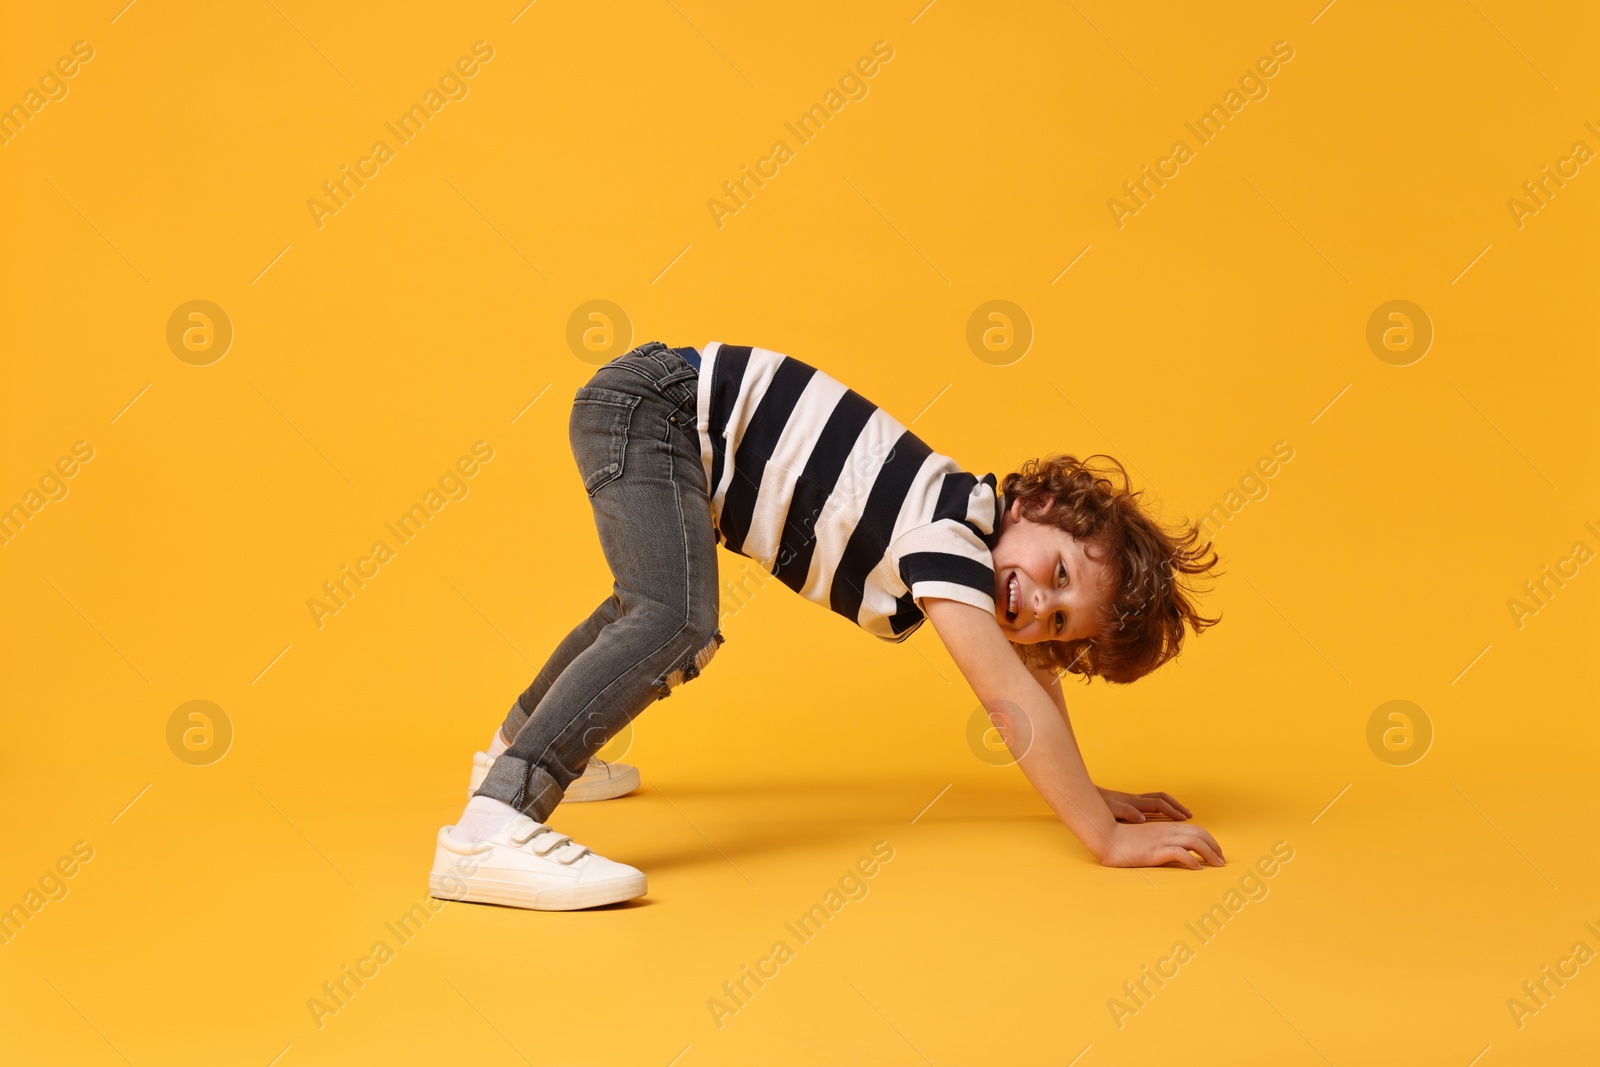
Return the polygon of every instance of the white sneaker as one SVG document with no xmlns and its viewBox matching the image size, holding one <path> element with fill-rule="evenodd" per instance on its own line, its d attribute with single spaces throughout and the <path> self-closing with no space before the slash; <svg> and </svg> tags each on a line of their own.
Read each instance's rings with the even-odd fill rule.
<svg viewBox="0 0 1600 1067">
<path fill-rule="evenodd" d="M 562 798 L 564 802 L 598 801 L 618 797 L 637 789 L 640 784 L 640 773 L 636 766 L 595 759 L 591 759 L 580 777 L 572 782 Z M 468 792 L 469 798 L 478 791 L 494 762 L 486 753 L 481 751 L 474 754 Z"/>
<path fill-rule="evenodd" d="M 430 894 L 438 899 L 490 903 L 540 910 L 572 910 L 626 901 L 646 894 L 646 876 L 639 869 L 606 859 L 551 828 L 521 814 L 511 824 L 486 840 L 473 843 L 454 838 L 448 825 L 437 834 L 435 858 L 429 880 Z"/>
</svg>

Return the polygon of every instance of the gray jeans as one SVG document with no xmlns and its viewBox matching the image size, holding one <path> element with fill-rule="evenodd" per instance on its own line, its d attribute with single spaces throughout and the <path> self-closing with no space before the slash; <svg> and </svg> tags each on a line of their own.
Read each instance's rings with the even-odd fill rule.
<svg viewBox="0 0 1600 1067">
<path fill-rule="evenodd" d="M 613 592 L 559 644 L 531 684 L 513 704 L 501 729 L 512 744 L 495 762 L 477 795 L 498 799 L 544 822 L 593 755 L 654 701 L 698 675 L 724 639 L 720 630 L 716 541 L 695 421 L 698 372 L 684 357 L 661 342 L 652 340 L 605 364 L 575 396 L 569 426 L 571 448 L 592 508 L 601 546 L 614 578 Z"/>
</svg>

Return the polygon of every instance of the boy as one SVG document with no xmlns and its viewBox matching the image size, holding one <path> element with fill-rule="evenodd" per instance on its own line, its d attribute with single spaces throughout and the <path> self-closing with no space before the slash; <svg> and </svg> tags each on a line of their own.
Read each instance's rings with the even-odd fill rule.
<svg viewBox="0 0 1600 1067">
<path fill-rule="evenodd" d="M 607 363 L 575 394 L 569 439 L 615 582 L 613 593 L 561 642 L 474 765 L 471 796 L 461 820 L 438 831 L 430 889 L 435 896 L 558 911 L 630 900 L 646 892 L 644 872 L 604 858 L 544 824 L 560 801 L 615 796 L 638 785 L 636 769 L 594 760 L 595 752 L 649 705 L 699 674 L 721 643 L 716 544 L 754 559 L 792 589 L 896 644 L 928 618 L 1036 790 L 1093 855 L 1108 866 L 1223 865 L 1222 848 L 1170 794 L 1124 794 L 1092 784 L 1069 725 L 1058 670 L 1128 683 L 1178 654 L 1186 624 L 1198 633 L 1218 620 L 1199 617 L 1177 578 L 1204 573 L 1217 561 L 1194 527 L 1176 539 L 1143 514 L 1120 466 L 1121 485 L 1068 455 L 1028 461 L 998 487 L 993 473 L 977 478 L 927 446 L 883 410 L 812 366 L 766 349 L 711 343 L 702 352 L 650 341 Z"/>
</svg>

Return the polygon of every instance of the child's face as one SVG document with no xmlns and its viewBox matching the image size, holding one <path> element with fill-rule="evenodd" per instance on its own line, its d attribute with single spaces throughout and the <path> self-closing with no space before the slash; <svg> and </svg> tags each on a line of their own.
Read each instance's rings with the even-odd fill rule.
<svg viewBox="0 0 1600 1067">
<path fill-rule="evenodd" d="M 993 552 L 996 588 L 996 619 L 1009 641 L 1019 644 L 1077 640 L 1093 636 L 1098 629 L 1100 615 L 1109 599 L 1111 570 L 1103 560 L 1090 557 L 1087 546 L 1058 528 L 1022 517 L 1022 500 L 1017 499 L 1002 514 L 999 537 Z M 1016 612 L 1009 612 L 1008 599 L 1013 586 L 1016 592 Z"/>
</svg>

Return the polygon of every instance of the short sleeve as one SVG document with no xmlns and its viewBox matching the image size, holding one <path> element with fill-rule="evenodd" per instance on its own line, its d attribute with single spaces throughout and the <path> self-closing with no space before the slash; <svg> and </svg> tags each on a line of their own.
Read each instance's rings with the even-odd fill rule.
<svg viewBox="0 0 1600 1067">
<path fill-rule="evenodd" d="M 891 555 L 897 573 L 920 610 L 924 608 L 922 600 L 929 597 L 948 599 L 972 605 L 993 614 L 995 610 L 993 563 L 987 547 L 969 527 L 959 521 L 946 519 L 915 528 L 899 537 L 891 547 Z"/>
<path fill-rule="evenodd" d="M 991 477 L 980 480 L 972 479 L 966 482 L 970 488 L 963 498 L 945 500 L 939 510 L 942 516 L 903 532 L 890 546 L 889 553 L 894 569 L 920 610 L 924 597 L 944 598 L 972 605 L 993 614 L 995 609 L 993 557 L 990 552 L 999 510 Z"/>
</svg>

